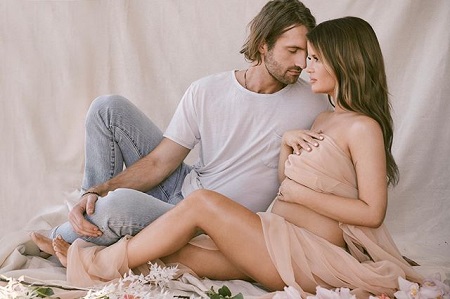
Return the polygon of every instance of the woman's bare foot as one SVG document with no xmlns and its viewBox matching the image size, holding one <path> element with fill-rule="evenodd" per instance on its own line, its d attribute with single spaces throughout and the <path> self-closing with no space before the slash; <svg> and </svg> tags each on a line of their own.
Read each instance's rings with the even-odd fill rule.
<svg viewBox="0 0 450 299">
<path fill-rule="evenodd" d="M 67 253 L 70 246 L 70 244 L 63 239 L 59 234 L 52 242 L 55 253 L 61 263 L 64 267 L 67 267 Z"/>
<path fill-rule="evenodd" d="M 43 235 L 36 232 L 32 232 L 30 235 L 33 242 L 38 246 L 40 250 L 49 255 L 47 256 L 42 256 L 46 258 L 50 256 L 55 254 L 55 252 L 53 248 L 52 239 L 49 238 Z"/>
</svg>

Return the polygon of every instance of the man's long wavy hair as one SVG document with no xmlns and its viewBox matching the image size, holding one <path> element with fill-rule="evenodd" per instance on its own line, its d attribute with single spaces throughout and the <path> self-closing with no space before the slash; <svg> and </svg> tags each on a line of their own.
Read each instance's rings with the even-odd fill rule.
<svg viewBox="0 0 450 299">
<path fill-rule="evenodd" d="M 391 152 L 393 137 L 393 123 L 390 110 L 389 96 L 383 57 L 379 43 L 373 28 L 365 20 L 355 17 L 346 17 L 323 22 L 306 34 L 309 41 L 327 67 L 331 68 L 330 73 L 335 75 L 337 81 L 335 103 L 346 109 L 366 115 L 376 120 L 381 127 L 383 133 L 386 159 L 386 164 L 388 184 L 396 185 L 399 177 L 398 167 Z"/>
<path fill-rule="evenodd" d="M 269 50 L 271 50 L 280 36 L 288 30 L 297 26 L 304 25 L 308 30 L 308 31 L 315 27 L 316 22 L 310 11 L 304 4 L 297 0 L 273 0 L 268 2 L 249 24 L 250 31 L 249 35 L 240 52 L 242 54 L 244 54 L 245 59 L 250 62 L 255 62 L 259 65 L 262 61 L 261 55 L 259 51 L 260 46 L 266 43 Z"/>
</svg>

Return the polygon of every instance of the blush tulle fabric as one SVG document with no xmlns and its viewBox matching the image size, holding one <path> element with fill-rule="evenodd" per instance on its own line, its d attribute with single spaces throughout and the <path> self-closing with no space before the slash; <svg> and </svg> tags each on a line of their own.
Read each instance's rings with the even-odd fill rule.
<svg viewBox="0 0 450 299">
<path fill-rule="evenodd" d="M 368 297 L 369 293 L 377 295 L 384 293 L 392 297 L 398 286 L 398 276 L 418 283 L 423 279 L 402 257 L 384 224 L 377 229 L 343 224 L 340 224 L 348 250 L 337 246 L 328 241 L 292 224 L 275 214 L 268 212 L 258 213 L 261 219 L 267 247 L 273 262 L 286 285 L 296 287 L 305 298 L 309 294 L 302 289 L 302 282 L 296 280 L 300 273 L 314 284 L 326 288 L 347 287 L 360 297 Z M 323 135 L 324 139 L 318 148 L 300 155 L 290 155 L 286 165 L 286 175 L 296 182 L 319 192 L 329 193 L 357 199 L 358 194 L 355 170 L 351 160 L 335 143 L 330 137 Z M 120 242 L 108 247 L 96 246 L 81 240 L 75 241 L 69 249 L 68 255 L 67 278 L 70 283 L 82 286 L 89 286 L 114 280 L 119 278 L 128 271 L 126 256 L 126 245 L 129 238 L 123 238 Z M 217 250 L 212 240 L 204 236 L 192 239 L 191 244 L 212 250 Z"/>
</svg>

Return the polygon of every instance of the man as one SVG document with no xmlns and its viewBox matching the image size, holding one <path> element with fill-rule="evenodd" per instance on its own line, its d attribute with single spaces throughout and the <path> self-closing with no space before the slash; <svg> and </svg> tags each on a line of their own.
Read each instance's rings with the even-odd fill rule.
<svg viewBox="0 0 450 299">
<path fill-rule="evenodd" d="M 82 189 L 86 190 L 79 202 L 69 213 L 69 221 L 53 230 L 51 237 L 59 235 L 70 243 L 79 237 L 100 245 L 112 244 L 125 235 L 134 235 L 193 191 L 202 188 L 216 191 L 240 203 L 254 212 L 266 210 L 275 196 L 279 185 L 277 179 L 278 157 L 282 133 L 288 130 L 309 128 L 317 115 L 328 107 L 327 99 L 312 93 L 308 84 L 298 77 L 306 65 L 306 33 L 315 26 L 315 20 L 308 9 L 299 0 L 274 0 L 268 2 L 250 24 L 250 34 L 241 51 L 251 64 L 248 69 L 221 73 L 203 78 L 191 84 L 182 99 L 164 135 L 148 118 L 127 100 L 119 96 L 104 96 L 96 99 L 89 110 L 86 123 L 86 165 Z M 42 250 L 53 253 L 50 239 L 34 233 L 33 239 Z M 197 143 L 200 148 L 198 160 L 194 166 L 188 166 L 182 162 Z M 299 140 L 299 146 L 306 148 L 313 144 L 310 140 Z M 127 168 L 122 172 L 124 162 Z"/>
</svg>

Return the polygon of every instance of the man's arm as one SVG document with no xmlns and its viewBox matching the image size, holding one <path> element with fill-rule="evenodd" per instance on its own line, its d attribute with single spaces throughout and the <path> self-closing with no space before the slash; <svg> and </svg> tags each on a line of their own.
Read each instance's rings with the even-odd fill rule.
<svg viewBox="0 0 450 299">
<path fill-rule="evenodd" d="M 169 176 L 182 162 L 186 157 L 190 150 L 169 139 L 164 138 L 158 146 L 150 153 L 120 173 L 115 177 L 102 184 L 89 189 L 89 191 L 94 191 L 104 197 L 109 191 L 112 191 L 118 188 L 128 188 L 146 192 L 156 186 Z"/>
<path fill-rule="evenodd" d="M 190 150 L 169 139 L 164 138 L 158 146 L 154 150 L 113 178 L 102 184 L 93 187 L 86 191 L 92 192 L 82 197 L 80 201 L 69 213 L 69 220 L 73 227 L 75 232 L 82 235 L 95 237 L 101 235 L 101 232 L 96 226 L 84 219 L 84 213 L 93 214 L 95 209 L 95 203 L 98 198 L 96 194 L 104 196 L 110 191 L 116 190 L 118 188 L 126 188 L 133 189 L 145 192 L 156 186 L 169 176 L 181 164 L 188 154 Z"/>
</svg>

